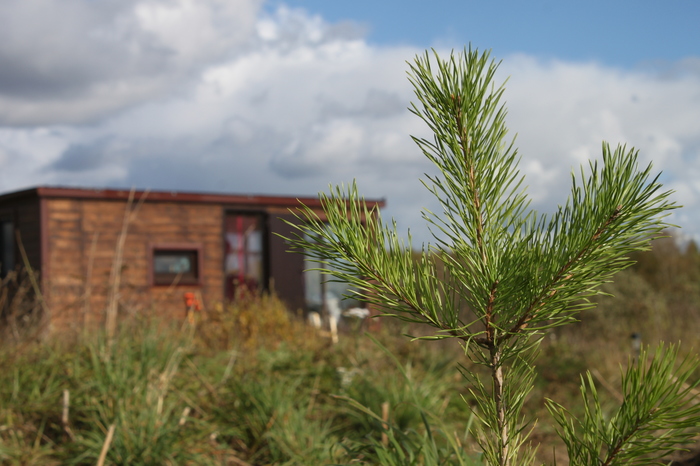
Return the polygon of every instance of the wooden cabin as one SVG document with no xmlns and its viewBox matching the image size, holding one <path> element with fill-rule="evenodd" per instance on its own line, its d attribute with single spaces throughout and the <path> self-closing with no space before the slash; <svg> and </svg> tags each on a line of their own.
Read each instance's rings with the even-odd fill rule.
<svg viewBox="0 0 700 466">
<path fill-rule="evenodd" d="M 183 319 L 186 313 L 184 293 L 194 293 L 206 307 L 234 299 L 241 287 L 255 291 L 266 291 L 272 288 L 291 310 L 323 307 L 329 291 L 317 272 L 306 272 L 304 255 L 287 252 L 286 242 L 276 234 L 289 235 L 293 229 L 283 220 L 295 220 L 289 209 L 299 207 L 299 201 L 321 214 L 321 205 L 318 198 L 220 194 L 39 187 L 0 195 L 0 278 L 26 261 L 39 276 L 41 291 L 47 305 L 49 330 L 80 328 L 105 322 L 105 310 L 111 294 L 117 292 L 120 313 L 147 313 L 168 318 Z M 381 208 L 385 201 L 367 201 Z"/>
</svg>

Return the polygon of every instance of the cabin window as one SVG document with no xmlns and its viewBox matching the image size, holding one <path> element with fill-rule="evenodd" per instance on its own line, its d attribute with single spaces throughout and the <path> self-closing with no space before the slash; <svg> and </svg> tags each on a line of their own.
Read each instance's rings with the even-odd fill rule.
<svg viewBox="0 0 700 466">
<path fill-rule="evenodd" d="M 152 281 L 153 285 L 163 285 L 167 286 L 176 285 L 201 285 L 201 267 L 202 249 L 200 245 L 182 244 L 161 244 L 151 246 L 152 255 L 151 266 Z"/>
<path fill-rule="evenodd" d="M 304 279 L 306 308 L 310 311 L 318 312 L 319 314 L 331 316 L 338 320 L 342 314 L 350 308 L 364 306 L 358 300 L 348 297 L 353 295 L 353 288 L 349 283 L 338 281 L 329 275 L 322 273 L 320 269 L 330 269 L 331 267 L 327 264 L 320 264 L 311 260 L 306 256 L 304 264 Z"/>
<path fill-rule="evenodd" d="M 15 247 L 14 226 L 14 222 L 10 221 L 0 221 L 0 278 L 5 278 L 10 271 L 14 270 L 15 266 Z"/>
</svg>

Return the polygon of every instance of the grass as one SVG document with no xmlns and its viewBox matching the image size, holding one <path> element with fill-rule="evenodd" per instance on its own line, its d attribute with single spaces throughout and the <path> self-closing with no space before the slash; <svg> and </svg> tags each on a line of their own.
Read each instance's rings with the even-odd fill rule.
<svg viewBox="0 0 700 466">
<path fill-rule="evenodd" d="M 465 405 L 451 395 L 459 391 L 461 382 L 451 369 L 457 353 L 445 354 L 385 333 L 377 338 L 403 356 L 394 360 L 377 344 L 364 337 L 348 336 L 335 346 L 292 317 L 273 296 L 203 314 L 192 327 L 170 328 L 158 322 L 124 322 L 112 341 L 104 334 L 86 335 L 73 342 L 50 341 L 22 346 L 4 346 L 0 354 L 0 465 L 98 464 L 111 426 L 115 432 L 106 449 L 104 464 L 154 465 L 181 464 L 377 464 L 382 454 L 396 455 L 396 464 L 424 464 L 432 457 L 444 459 L 447 464 L 464 464 L 470 450 L 456 447 L 456 438 L 465 443 L 464 427 L 470 416 Z M 383 403 L 388 404 L 388 416 L 381 417 Z M 65 413 L 64 393 L 68 393 L 69 403 Z M 392 448 L 377 448 L 390 442 Z"/>
<path fill-rule="evenodd" d="M 467 431 L 474 419 L 469 407 L 473 403 L 455 366 L 464 358 L 456 342 L 410 342 L 402 333 L 416 334 L 418 329 L 400 327 L 396 322 L 384 321 L 382 330 L 370 337 L 348 333 L 336 345 L 294 316 L 273 296 L 239 296 L 234 304 L 205 310 L 183 328 L 145 319 L 122 322 L 113 339 L 98 331 L 67 339 L 38 340 L 31 324 L 40 309 L 23 294 L 14 294 L 14 305 L 3 311 L 6 335 L 0 348 L 0 465 L 114 464 L 119 465 L 194 465 L 417 464 L 478 465 L 478 447 Z M 652 264 L 653 252 L 642 258 L 640 268 L 623 271 L 606 290 L 617 297 L 600 297 L 597 308 L 581 315 L 581 323 L 548 333 L 537 361 L 538 380 L 527 402 L 527 416 L 538 420 L 532 437 L 541 463 L 565 465 L 565 448 L 555 435 L 542 401 L 546 396 L 566 406 L 579 407 L 579 375 L 591 369 L 603 401 L 612 408 L 619 397 L 620 370 L 633 354 L 629 337 L 632 332 L 641 332 L 645 343 L 682 341 L 685 351 L 692 351 L 699 331 L 700 288 L 692 273 L 700 268 L 700 256 L 695 252 L 674 256 L 666 250 L 660 257 L 673 259 L 679 270 Z M 0 289 L 4 307 L 13 303 Z"/>
<path fill-rule="evenodd" d="M 462 351 L 450 342 L 416 343 L 400 336 L 401 330 L 387 322 L 383 332 L 370 336 L 344 335 L 337 346 L 295 318 L 273 297 L 243 299 L 238 305 L 202 313 L 193 325 L 175 329 L 159 322 L 124 322 L 111 343 L 105 334 L 87 335 L 71 342 L 52 341 L 2 347 L 0 356 L 0 465 L 98 464 L 103 450 L 107 451 L 103 464 L 157 465 L 202 464 L 260 465 L 347 464 L 479 464 L 476 444 L 467 432 L 474 419 L 469 409 L 469 397 L 455 366 Z M 577 406 L 579 374 L 605 358 L 597 373 L 606 386 L 615 387 L 618 363 L 630 353 L 626 347 L 583 345 L 586 334 L 609 326 L 601 315 L 575 334 L 548 337 L 538 361 L 539 379 L 528 403 L 529 416 L 547 420 L 541 401 L 545 395 L 570 406 Z M 560 465 L 564 454 L 547 421 L 537 423 L 534 439 L 544 445 L 539 449 L 540 461 L 552 462 L 554 450 Z M 614 388 L 602 394 L 614 401 Z M 115 433 L 104 450 L 111 425 Z"/>
</svg>

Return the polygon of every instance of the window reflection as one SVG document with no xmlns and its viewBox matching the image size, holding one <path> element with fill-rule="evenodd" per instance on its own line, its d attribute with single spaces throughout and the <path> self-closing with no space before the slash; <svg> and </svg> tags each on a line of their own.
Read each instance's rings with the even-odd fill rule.
<svg viewBox="0 0 700 466">
<path fill-rule="evenodd" d="M 177 249 L 155 246 L 153 249 L 153 260 L 152 264 L 153 280 L 153 285 L 172 285 L 199 284 L 199 266 L 198 259 L 199 251 L 194 248 L 182 247 Z"/>
<path fill-rule="evenodd" d="M 361 303 L 355 299 L 347 297 L 352 295 L 352 286 L 345 282 L 339 282 L 328 275 L 322 273 L 320 269 L 330 269 L 330 266 L 310 261 L 307 256 L 304 263 L 305 273 L 304 271 L 305 294 L 306 307 L 308 311 L 316 312 L 323 316 L 333 317 L 337 322 L 340 318 L 342 313 L 353 307 L 362 307 Z"/>
<path fill-rule="evenodd" d="M 226 230 L 225 234 L 226 248 L 225 264 L 226 286 L 226 295 L 229 300 L 233 300 L 239 291 L 257 292 L 263 288 L 263 240 L 262 223 L 259 215 L 246 213 L 228 213 L 226 217 Z"/>
</svg>

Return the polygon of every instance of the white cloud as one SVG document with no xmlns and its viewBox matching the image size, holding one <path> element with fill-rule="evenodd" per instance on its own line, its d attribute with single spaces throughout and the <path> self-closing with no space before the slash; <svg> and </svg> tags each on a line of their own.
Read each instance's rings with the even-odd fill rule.
<svg viewBox="0 0 700 466">
<path fill-rule="evenodd" d="M 298 10 L 281 8 L 272 16 L 258 12 L 256 0 L 159 1 L 101 2 L 67 0 L 65 9 L 47 11 L 72 27 L 47 26 L 60 35 L 57 44 L 28 45 L 27 32 L 5 32 L 3 37 L 15 40 L 0 46 L 0 66 L 10 62 L 18 76 L 44 66 L 52 72 L 18 90 L 9 72 L 0 72 L 0 110 L 0 148 L 0 190 L 5 191 L 43 183 L 240 192 L 312 195 L 332 184 L 357 180 L 367 197 L 387 197 L 387 215 L 398 218 L 402 227 L 412 226 L 419 240 L 428 240 L 419 209 L 438 207 L 417 179 L 432 169 L 408 135 L 427 136 L 423 123 L 406 109 L 413 97 L 406 75 L 406 61 L 422 51 L 406 47 L 375 47 L 363 40 L 357 24 L 332 24 Z M 517 140 L 534 208 L 548 210 L 566 199 L 571 169 L 600 154 L 601 141 L 626 142 L 641 149 L 642 159 L 665 171 L 663 181 L 678 191 L 675 198 L 690 207 L 676 216 L 676 221 L 700 234 L 700 220 L 695 220 L 700 197 L 700 74 L 693 59 L 669 66 L 664 72 L 613 69 L 594 63 L 543 61 L 527 56 L 504 57 L 500 76 L 511 75 L 505 95 L 509 109 L 508 122 Z M 96 36 L 94 44 L 80 44 L 76 27 Z M 28 18 L 25 22 L 35 29 L 48 21 Z M 71 76 L 80 82 L 79 90 L 70 88 Z"/>
<path fill-rule="evenodd" d="M 526 168 L 525 173 L 533 176 L 529 183 L 542 192 L 540 182 L 546 181 L 545 186 L 551 186 L 553 192 L 560 193 L 568 186 L 570 169 L 592 158 L 601 158 L 601 141 L 606 140 L 614 147 L 620 143 L 640 150 L 640 162 L 645 165 L 652 161 L 656 169 L 665 171 L 664 179 L 669 186 L 680 181 L 683 186 L 674 197 L 680 203 L 690 205 L 697 203 L 700 193 L 693 180 L 700 167 L 700 129 L 695 122 L 700 121 L 700 73 L 686 73 L 670 78 L 659 72 L 611 69 L 594 63 L 569 63 L 557 61 L 542 62 L 530 57 L 518 56 L 505 59 L 502 71 L 511 75 L 506 93 L 509 109 L 509 120 L 511 128 L 519 133 L 518 144 L 525 159 L 536 159 L 549 169 L 549 179 L 544 180 Z M 700 233 L 700 222 L 691 227 Z M 555 202 L 563 202 L 562 194 L 558 194 Z M 553 170 L 556 174 L 555 180 L 551 177 Z"/>
<path fill-rule="evenodd" d="M 39 127 L 38 128 L 24 129 L 0 128 L 0 189 L 4 191 L 37 184 L 50 183 L 52 174 L 43 172 L 44 168 L 52 162 L 60 158 L 63 152 L 68 146 L 67 139 L 72 136 L 73 131 L 65 128 L 55 128 L 51 129 Z"/>
<path fill-rule="evenodd" d="M 133 105 L 174 92 L 188 80 L 199 76 L 203 67 L 230 56 L 251 35 L 260 2 L 256 0 L 175 0 L 168 2 L 157 0 L 66 0 L 59 2 L 51 0 L 7 0 L 0 3 L 0 18 L 6 18 L 0 30 L 0 124 L 28 126 L 46 124 L 91 122 Z"/>
</svg>

